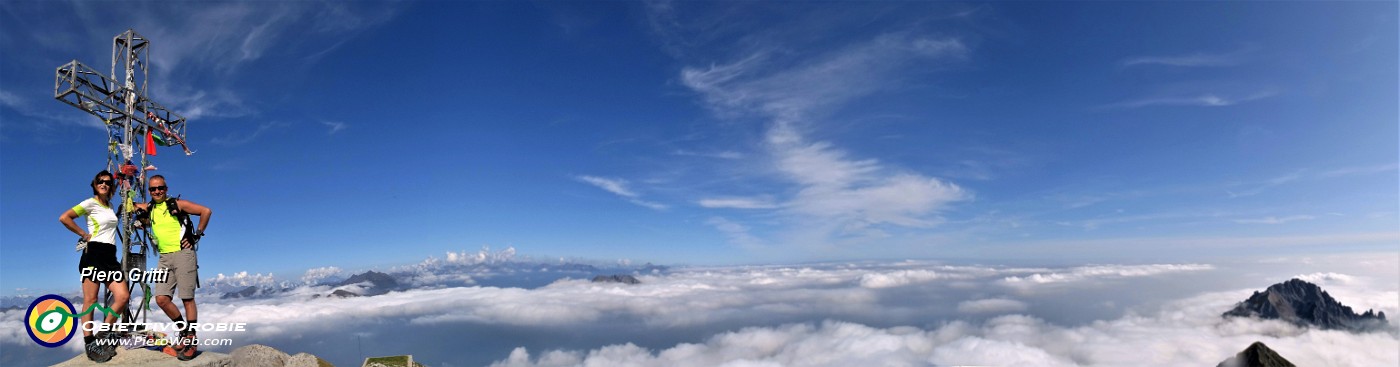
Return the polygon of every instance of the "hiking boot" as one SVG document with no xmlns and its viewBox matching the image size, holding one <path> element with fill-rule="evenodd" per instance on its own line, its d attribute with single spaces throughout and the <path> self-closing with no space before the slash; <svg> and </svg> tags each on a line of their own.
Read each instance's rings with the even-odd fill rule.
<svg viewBox="0 0 1400 367">
<path fill-rule="evenodd" d="M 104 363 L 112 359 L 115 355 L 115 349 L 108 348 L 101 343 L 95 341 L 90 343 L 85 343 L 85 355 L 92 361 L 98 363 Z"/>
<path fill-rule="evenodd" d="M 188 361 L 193 359 L 198 355 L 197 346 L 198 341 L 197 341 L 195 333 L 191 329 L 181 333 L 181 342 L 186 343 L 181 349 L 177 349 L 177 359 L 181 361 Z"/>
<path fill-rule="evenodd" d="M 102 345 L 107 348 L 110 354 L 115 355 L 118 347 L 122 345 L 122 340 L 125 336 L 125 334 L 121 332 L 106 332 L 105 334 L 101 333 L 98 333 L 98 339 L 106 340 L 106 342 Z"/>
</svg>

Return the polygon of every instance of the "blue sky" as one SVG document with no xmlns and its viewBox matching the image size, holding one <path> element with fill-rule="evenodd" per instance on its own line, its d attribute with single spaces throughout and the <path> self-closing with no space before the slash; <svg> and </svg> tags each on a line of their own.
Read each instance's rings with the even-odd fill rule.
<svg viewBox="0 0 1400 367">
<path fill-rule="evenodd" d="M 366 268 L 408 263 L 462 249 L 515 246 L 527 255 L 692 264 L 721 264 L 900 258 L 1057 262 L 1193 260 L 1243 256 L 1395 250 L 1398 212 L 1397 29 L 1395 2 L 1263 3 L 578 2 L 560 3 L 474 2 L 201 2 L 151 3 L 8 1 L 0 10 L 0 267 L 0 293 L 70 288 L 73 237 L 54 218 L 89 194 L 86 181 L 104 165 L 105 135 L 94 118 L 52 99 L 53 69 L 73 58 L 107 71 L 112 37 L 130 27 L 152 40 L 151 97 L 189 117 L 193 157 L 166 148 L 153 160 L 175 193 L 216 210 L 200 255 L 204 273 L 298 273 L 312 267 Z"/>
</svg>

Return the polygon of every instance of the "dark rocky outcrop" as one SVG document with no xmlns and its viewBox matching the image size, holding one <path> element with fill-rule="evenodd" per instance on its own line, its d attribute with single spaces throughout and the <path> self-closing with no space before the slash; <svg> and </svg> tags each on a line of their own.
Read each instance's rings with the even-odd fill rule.
<svg viewBox="0 0 1400 367">
<path fill-rule="evenodd" d="M 238 291 L 225 293 L 219 298 L 222 299 L 249 298 L 259 293 L 261 289 L 257 286 L 250 286 Z"/>
<path fill-rule="evenodd" d="M 345 297 L 350 296 L 343 293 L 348 293 L 358 296 L 374 296 L 384 294 L 396 290 L 400 290 L 400 286 L 393 276 L 384 273 L 373 271 L 367 271 L 367 272 L 355 275 L 334 285 L 340 287 L 355 285 L 360 285 L 363 287 L 356 292 L 342 289 L 335 292 L 331 296 Z"/>
<path fill-rule="evenodd" d="M 197 357 L 189 361 L 180 361 L 173 357 L 161 352 L 141 348 L 131 349 L 118 348 L 116 356 L 111 360 L 101 364 L 90 361 L 86 356 L 81 354 L 54 366 L 68 367 L 237 367 L 334 367 L 329 362 L 310 354 L 302 353 L 292 356 L 274 348 L 262 345 L 253 344 L 237 348 L 227 354 L 201 350 Z"/>
<path fill-rule="evenodd" d="M 611 275 L 607 276 L 599 275 L 592 278 L 591 282 L 598 283 L 620 283 L 632 285 L 642 283 L 637 278 L 631 275 L 621 274 Z"/>
<path fill-rule="evenodd" d="M 650 273 L 655 274 L 664 273 L 669 271 L 670 267 L 666 266 L 661 266 L 653 264 L 649 262 L 640 267 L 637 271 L 642 274 L 646 274 Z"/>
<path fill-rule="evenodd" d="M 1384 312 L 1376 312 L 1369 310 L 1362 314 L 1357 314 L 1349 307 L 1341 304 L 1316 285 L 1299 279 L 1292 280 L 1270 286 L 1264 292 L 1256 292 L 1246 300 L 1237 304 L 1234 308 L 1224 313 L 1221 317 L 1256 317 L 1264 319 L 1276 319 L 1302 326 L 1363 332 L 1381 329 L 1387 326 Z"/>
<path fill-rule="evenodd" d="M 1284 358 L 1261 342 L 1256 341 L 1244 350 L 1234 356 L 1220 363 L 1215 367 L 1295 367 L 1295 365 Z"/>
<path fill-rule="evenodd" d="M 290 357 L 288 354 L 268 346 L 255 344 L 241 347 L 232 351 L 230 355 L 234 362 L 234 367 L 249 366 L 284 366 Z"/>
</svg>

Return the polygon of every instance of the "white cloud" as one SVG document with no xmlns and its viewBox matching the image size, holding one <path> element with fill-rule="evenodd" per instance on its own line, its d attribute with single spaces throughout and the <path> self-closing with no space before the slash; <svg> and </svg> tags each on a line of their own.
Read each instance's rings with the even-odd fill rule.
<svg viewBox="0 0 1400 367">
<path fill-rule="evenodd" d="M 822 236 L 879 235 L 881 231 L 870 228 L 879 225 L 924 228 L 938 223 L 936 213 L 950 203 L 971 198 L 970 193 L 955 184 L 888 166 L 875 159 L 859 158 L 827 141 L 811 141 L 802 130 L 813 126 L 813 120 L 854 99 L 884 90 L 898 84 L 908 68 L 964 58 L 968 50 L 958 38 L 928 37 L 905 33 L 890 33 L 815 56 L 793 60 L 782 60 L 767 51 L 756 51 L 729 64 L 685 68 L 681 74 L 682 83 L 702 96 L 712 110 L 723 116 L 755 114 L 770 120 L 765 143 L 779 173 L 794 185 L 795 194 L 788 201 L 774 206 L 797 216 L 794 231 Z M 832 239 L 815 239 L 823 243 Z"/>
<path fill-rule="evenodd" d="M 310 285 L 319 283 L 325 280 L 337 277 L 342 274 L 342 270 L 340 268 L 333 266 L 326 266 L 328 267 L 323 267 L 308 269 L 301 278 L 302 283 Z"/>
<path fill-rule="evenodd" d="M 466 265 L 485 264 L 500 264 L 510 262 L 515 259 L 517 251 L 512 245 L 500 251 L 492 252 L 489 246 L 483 246 L 482 249 L 474 253 L 470 253 L 465 251 L 459 252 L 452 252 L 450 251 L 446 253 L 446 262 L 450 264 L 462 264 Z"/>
<path fill-rule="evenodd" d="M 1082 239 L 1026 240 L 996 244 L 1000 246 L 1010 246 L 1018 249 L 1014 255 L 1025 257 L 1032 256 L 1052 256 L 1069 252 L 1084 254 L 1131 254 L 1141 256 L 1146 251 L 1154 256 L 1175 259 L 1197 258 L 1192 254 L 1204 251 L 1240 250 L 1247 249 L 1252 253 L 1264 253 L 1268 251 L 1291 252 L 1301 249 L 1311 249 L 1315 251 L 1333 251 L 1337 245 L 1360 246 L 1379 248 L 1397 243 L 1400 239 L 1400 232 L 1376 232 L 1372 233 L 1334 233 L 1270 236 L 1213 236 L 1151 237 L 1117 237 Z"/>
<path fill-rule="evenodd" d="M 1240 182 L 1229 184 L 1233 187 L 1243 186 L 1243 189 L 1226 190 L 1229 197 L 1234 198 L 1257 195 L 1278 186 L 1302 180 L 1312 180 L 1331 179 L 1355 175 L 1366 175 L 1393 172 L 1400 166 L 1394 163 L 1368 166 L 1343 167 L 1322 171 L 1300 169 L 1290 173 L 1260 181 L 1250 182 Z"/>
<path fill-rule="evenodd" d="M 1400 364 L 1400 340 L 1388 333 L 1355 334 L 1344 332 L 1297 329 L 1282 322 L 1241 319 L 1221 320 L 1215 308 L 1228 308 L 1230 299 L 1248 294 L 1231 292 L 1208 294 L 1176 302 L 1171 309 L 1148 315 L 1134 315 L 1077 327 L 1056 326 L 1033 317 L 1014 315 L 997 317 L 980 324 L 957 321 L 930 330 L 904 326 L 881 328 L 840 321 L 750 328 L 715 335 L 700 343 L 685 343 L 653 352 L 630 343 L 605 346 L 587 351 L 548 351 L 535 358 L 524 348 L 516 348 L 506 359 L 495 362 L 494 367 L 575 366 L 834 366 L 870 365 L 889 366 L 961 365 L 1054 366 L 1161 366 L 1212 365 L 1228 358 L 1255 341 L 1262 341 L 1296 365 L 1375 366 Z"/>
<path fill-rule="evenodd" d="M 1235 223 L 1246 224 L 1280 224 L 1297 221 L 1311 220 L 1317 218 L 1310 215 L 1295 215 L 1280 218 L 1278 217 L 1271 216 L 1263 218 L 1251 219 L 1240 219 L 1234 220 Z"/>
<path fill-rule="evenodd" d="M 735 160 L 744 158 L 745 154 L 735 151 L 731 151 L 699 152 L 684 150 L 675 150 L 672 154 L 680 156 L 688 156 L 712 158 L 731 160 Z"/>
<path fill-rule="evenodd" d="M 32 102 L 19 95 L 6 90 L 0 89 L 0 106 L 10 109 L 29 120 L 37 120 L 36 125 L 47 123 L 60 123 L 106 131 L 107 127 L 97 118 L 85 113 L 74 113 L 70 110 L 58 115 L 34 106 Z M 45 99 L 45 103 L 53 102 Z"/>
<path fill-rule="evenodd" d="M 1264 99 L 1278 95 L 1277 91 L 1266 90 L 1252 94 L 1240 96 L 1224 96 L 1214 93 L 1207 93 L 1189 96 L 1177 96 L 1157 97 L 1125 101 L 1099 106 L 1098 109 L 1132 109 L 1159 106 L 1186 106 L 1209 107 L 1224 107 Z"/>
<path fill-rule="evenodd" d="M 417 324 L 468 322 L 510 325 L 556 325 L 585 324 L 606 319 L 631 319 L 652 327 L 704 325 L 710 323 L 788 315 L 825 315 L 829 317 L 894 317 L 889 308 L 904 307 L 886 303 L 882 296 L 953 286 L 995 289 L 995 285 L 1013 282 L 1007 275 L 1035 272 L 1024 282 L 1057 283 L 1063 286 L 1094 285 L 1100 281 L 1130 277 L 1149 277 L 1210 268 L 1205 265 L 1108 265 L 1060 269 L 957 266 L 940 265 L 924 262 L 859 264 L 821 264 L 800 266 L 726 267 L 677 270 L 665 275 L 637 275 L 643 283 L 630 286 L 589 282 L 583 279 L 566 279 L 535 289 L 475 287 L 412 290 L 372 297 L 339 299 L 333 305 L 295 301 L 297 292 L 283 300 L 251 300 L 244 304 L 278 304 L 292 314 L 303 308 L 343 308 L 341 319 L 358 318 L 369 320 L 390 315 L 405 317 Z M 201 305 L 201 313 L 216 314 L 221 307 L 238 315 L 225 315 L 235 319 L 263 319 L 236 303 L 223 306 Z M 481 254 L 449 255 L 449 262 L 478 264 L 496 256 L 487 252 L 484 260 Z M 253 278 L 269 284 L 272 277 L 242 273 L 230 278 Z M 398 307 L 411 302 L 412 308 Z M 298 321 L 312 323 L 314 318 Z"/>
<path fill-rule="evenodd" d="M 1380 165 L 1353 167 L 1346 167 L 1329 170 L 1319 174 L 1319 178 L 1330 178 L 1357 175 L 1363 175 L 1381 173 L 1393 172 L 1400 168 L 1400 164 L 1394 163 L 1389 163 Z"/>
<path fill-rule="evenodd" d="M 1252 186 L 1245 189 L 1236 191 L 1232 190 L 1227 191 L 1230 198 L 1244 197 L 1256 195 L 1276 186 L 1282 185 L 1303 178 L 1302 171 L 1298 171 L 1285 175 L 1276 177 L 1260 182 L 1246 184 L 1242 183 L 1235 184 L 1235 186 L 1242 185 Z"/>
<path fill-rule="evenodd" d="M 778 125 L 802 122 L 856 98 L 893 87 L 907 68 L 966 57 L 968 50 L 959 39 L 946 37 L 927 37 L 904 33 L 890 33 L 821 54 L 795 60 L 779 60 L 772 50 L 755 51 L 730 64 L 683 68 L 681 75 L 683 84 L 701 94 L 713 109 L 723 115 L 742 112 L 755 112 L 771 119 Z"/>
<path fill-rule="evenodd" d="M 991 340 L 957 341 L 944 346 L 937 342 L 938 335 L 926 331 L 908 327 L 881 329 L 851 323 L 828 321 L 817 326 L 808 324 L 785 325 L 773 328 L 749 328 L 713 336 L 701 344 L 683 344 L 654 353 L 631 344 L 606 346 L 586 353 L 551 351 L 534 360 L 524 348 L 514 350 L 508 359 L 494 363 L 492 367 L 574 366 L 781 366 L 910 366 L 989 363 L 996 365 L 1070 366 L 1075 365 L 1057 357 L 1019 345 Z"/>
<path fill-rule="evenodd" d="M 328 128 L 328 134 L 334 134 L 348 127 L 347 123 L 336 121 L 326 121 L 324 120 L 319 122 Z"/>
<path fill-rule="evenodd" d="M 930 281 L 948 277 L 931 270 L 917 269 L 919 270 L 907 270 L 892 272 L 870 273 L 862 275 L 860 279 L 860 286 L 867 288 L 889 288 Z"/>
<path fill-rule="evenodd" d="M 698 200 L 697 204 L 706 208 L 722 208 L 745 209 L 767 209 L 778 208 L 771 197 L 721 197 L 719 198 L 710 198 Z"/>
<path fill-rule="evenodd" d="M 80 49 L 78 60 L 106 73 L 111 59 L 90 57 L 103 54 L 89 51 L 109 48 L 116 33 L 129 28 L 151 41 L 147 58 L 149 69 L 148 97 L 192 120 L 246 116 L 256 113 L 240 85 L 249 79 L 241 76 L 260 69 L 254 64 L 275 59 L 277 68 L 305 68 L 362 32 L 387 22 L 395 16 L 402 5 L 388 2 L 378 3 L 295 2 L 272 4 L 237 2 L 196 3 L 73 4 L 67 12 L 73 14 L 72 21 L 35 23 L 38 27 L 27 27 L 32 41 L 69 52 Z"/>
<path fill-rule="evenodd" d="M 21 97 L 15 94 L 5 90 L 0 90 L 0 106 L 4 106 L 19 111 L 28 107 Z"/>
<path fill-rule="evenodd" d="M 229 276 L 219 273 L 211 279 L 206 280 L 211 286 L 222 285 L 244 286 L 276 284 L 273 274 L 260 274 L 262 273 L 251 274 L 246 271 L 241 271 Z"/>
<path fill-rule="evenodd" d="M 178 113 L 190 121 L 212 118 L 234 118 L 252 115 L 256 112 L 246 103 L 241 95 L 226 87 L 210 86 L 201 86 L 208 89 L 194 89 L 195 87 L 162 83 L 152 86 L 156 91 L 151 97 L 166 105 L 176 109 Z"/>
<path fill-rule="evenodd" d="M 609 192 L 627 199 L 628 202 L 655 210 L 664 210 L 669 207 L 666 205 L 641 199 L 639 195 L 629 187 L 629 181 L 622 179 L 582 175 L 575 178 L 579 180 Z"/>
<path fill-rule="evenodd" d="M 608 178 L 584 175 L 576 178 L 580 180 L 617 195 L 629 198 L 636 198 L 638 195 L 627 187 L 627 180 Z"/>
<path fill-rule="evenodd" d="M 861 364 L 922 366 L 931 364 L 1034 365 L 1211 365 L 1237 352 L 1257 339 L 1265 342 L 1296 364 L 1351 366 L 1395 365 L 1400 357 L 1400 339 L 1393 333 L 1358 334 L 1297 328 L 1282 322 L 1219 318 L 1220 313 L 1271 283 L 1282 281 L 1299 269 L 1349 269 L 1346 275 L 1317 272 L 1322 279 L 1352 279 L 1325 288 L 1341 302 L 1358 309 L 1374 308 L 1395 315 L 1400 306 L 1393 275 L 1399 258 L 1368 254 L 1301 265 L 1294 259 L 1271 265 L 1288 273 L 1221 267 L 1240 274 L 1204 273 L 1195 264 L 1103 265 L 1064 268 L 1022 268 L 999 266 L 959 266 L 917 261 L 683 268 L 665 274 L 639 275 L 640 285 L 594 283 L 581 279 L 565 279 L 534 289 L 469 286 L 412 289 L 372 297 L 312 298 L 330 292 L 329 287 L 298 287 L 272 298 L 223 300 L 207 297 L 200 305 L 201 319 L 249 323 L 249 332 L 200 334 L 204 337 L 231 337 L 245 344 L 315 335 L 344 335 L 360 332 L 385 338 L 408 338 L 422 330 L 449 330 L 454 336 L 505 331 L 522 339 L 503 341 L 498 349 L 423 339 L 414 356 L 437 355 L 437 362 L 459 364 L 450 358 L 487 353 L 501 365 L 736 365 L 816 366 Z M 27 343 L 20 311 L 0 312 L 0 342 L 9 354 L 14 343 Z M 1037 291 L 1010 297 L 1004 278 L 1031 274 L 1054 279 L 1053 287 L 1035 283 Z M 597 330 L 601 327 L 630 339 L 566 344 L 575 337 L 559 330 Z M 1056 312 L 1086 313 L 1117 302 L 1126 313 L 1113 311 L 1087 321 L 1057 321 Z M 451 262 L 478 263 L 506 254 L 484 250 L 447 255 Z M 1243 289 L 1199 280 L 1235 281 L 1246 278 L 1252 285 Z M 666 335 L 684 335 L 682 342 L 654 343 Z M 1183 295 L 1152 302 L 1143 301 L 1163 292 Z M 242 273 L 224 279 L 260 279 L 268 276 Z M 354 349 L 335 358 L 355 360 Z M 514 346 L 545 346 L 532 353 Z M 165 320 L 157 311 L 152 321 Z M 556 345 L 576 345 L 559 351 Z"/>
<path fill-rule="evenodd" d="M 1016 300 L 1000 298 L 992 298 L 960 302 L 957 307 L 958 312 L 972 314 L 1003 313 L 1011 313 L 1024 311 L 1029 307 L 1026 303 Z"/>
<path fill-rule="evenodd" d="M 285 126 L 285 124 L 276 122 L 264 122 L 251 132 L 243 133 L 230 133 L 222 137 L 218 137 L 210 140 L 211 143 L 226 146 L 236 146 L 250 143 L 267 132 Z"/>
<path fill-rule="evenodd" d="M 288 51 L 282 48 L 293 45 L 308 53 L 323 53 L 326 47 L 340 46 L 340 42 L 310 43 L 312 36 L 324 36 L 332 40 L 351 36 L 389 20 L 397 13 L 393 4 L 360 4 L 355 6 L 333 3 L 293 3 L 271 6 L 243 3 L 222 3 L 195 7 L 166 6 L 136 10 L 137 30 L 154 41 L 161 51 L 152 53 L 151 58 L 161 67 L 171 69 L 182 67 L 224 73 L 236 71 L 274 51 Z M 314 32 L 306 32 L 305 24 L 314 25 Z M 169 74 L 164 71 L 159 71 L 163 77 Z M 181 16 L 170 16 L 177 11 Z"/>
<path fill-rule="evenodd" d="M 1295 278 L 1317 284 L 1326 284 L 1330 283 L 1343 284 L 1347 284 L 1356 281 L 1356 277 L 1346 274 L 1331 272 L 1319 272 L 1321 273 L 1302 274 L 1295 276 Z"/>
<path fill-rule="evenodd" d="M 1143 56 L 1128 58 L 1121 63 L 1125 66 L 1146 65 L 1159 65 L 1185 67 L 1213 67 L 1234 66 L 1243 63 L 1247 55 L 1255 50 L 1254 48 L 1247 48 L 1242 50 L 1220 54 L 1199 53 L 1177 56 Z"/>
<path fill-rule="evenodd" d="M 730 243 L 739 247 L 752 250 L 764 247 L 766 245 L 764 241 L 751 234 L 749 228 L 741 224 L 734 222 L 722 217 L 712 217 L 705 222 L 714 227 L 727 236 Z"/>
<path fill-rule="evenodd" d="M 1075 267 L 1064 271 L 1038 272 L 1028 276 L 1011 276 L 1003 279 L 1003 284 L 1017 286 L 1033 284 L 1040 284 L 1074 282 L 1094 278 L 1114 278 L 1151 276 L 1169 273 L 1213 270 L 1214 266 L 1203 264 L 1153 264 L 1151 265 L 1103 265 Z"/>
<path fill-rule="evenodd" d="M 651 209 L 660 211 L 661 210 L 665 210 L 670 207 L 667 205 L 655 202 L 637 199 L 633 199 L 631 200 L 627 200 L 631 203 Z"/>
</svg>

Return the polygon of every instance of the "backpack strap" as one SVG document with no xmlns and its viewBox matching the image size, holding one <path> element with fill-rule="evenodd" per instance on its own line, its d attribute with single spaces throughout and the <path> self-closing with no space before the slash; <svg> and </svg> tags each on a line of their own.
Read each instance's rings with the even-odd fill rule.
<svg viewBox="0 0 1400 367">
<path fill-rule="evenodd" d="M 178 203 L 180 197 L 168 197 L 165 201 L 168 210 L 170 215 L 177 218 L 184 214 L 182 210 L 180 210 Z"/>
<path fill-rule="evenodd" d="M 180 209 L 178 203 L 180 199 L 177 195 L 176 197 L 168 197 L 164 202 L 166 209 L 170 215 L 176 219 L 184 228 L 183 238 L 188 238 L 192 237 L 195 230 L 193 222 L 190 218 L 190 214 L 184 210 Z M 156 203 L 154 202 L 150 202 L 148 208 L 153 210 Z"/>
<path fill-rule="evenodd" d="M 166 202 L 167 208 L 172 216 L 179 222 L 184 229 L 182 234 L 182 238 L 189 241 L 197 252 L 197 245 L 201 236 L 195 235 L 196 231 L 194 223 L 190 217 L 189 213 L 179 208 L 178 203 L 180 197 L 175 197 L 167 198 Z"/>
</svg>

